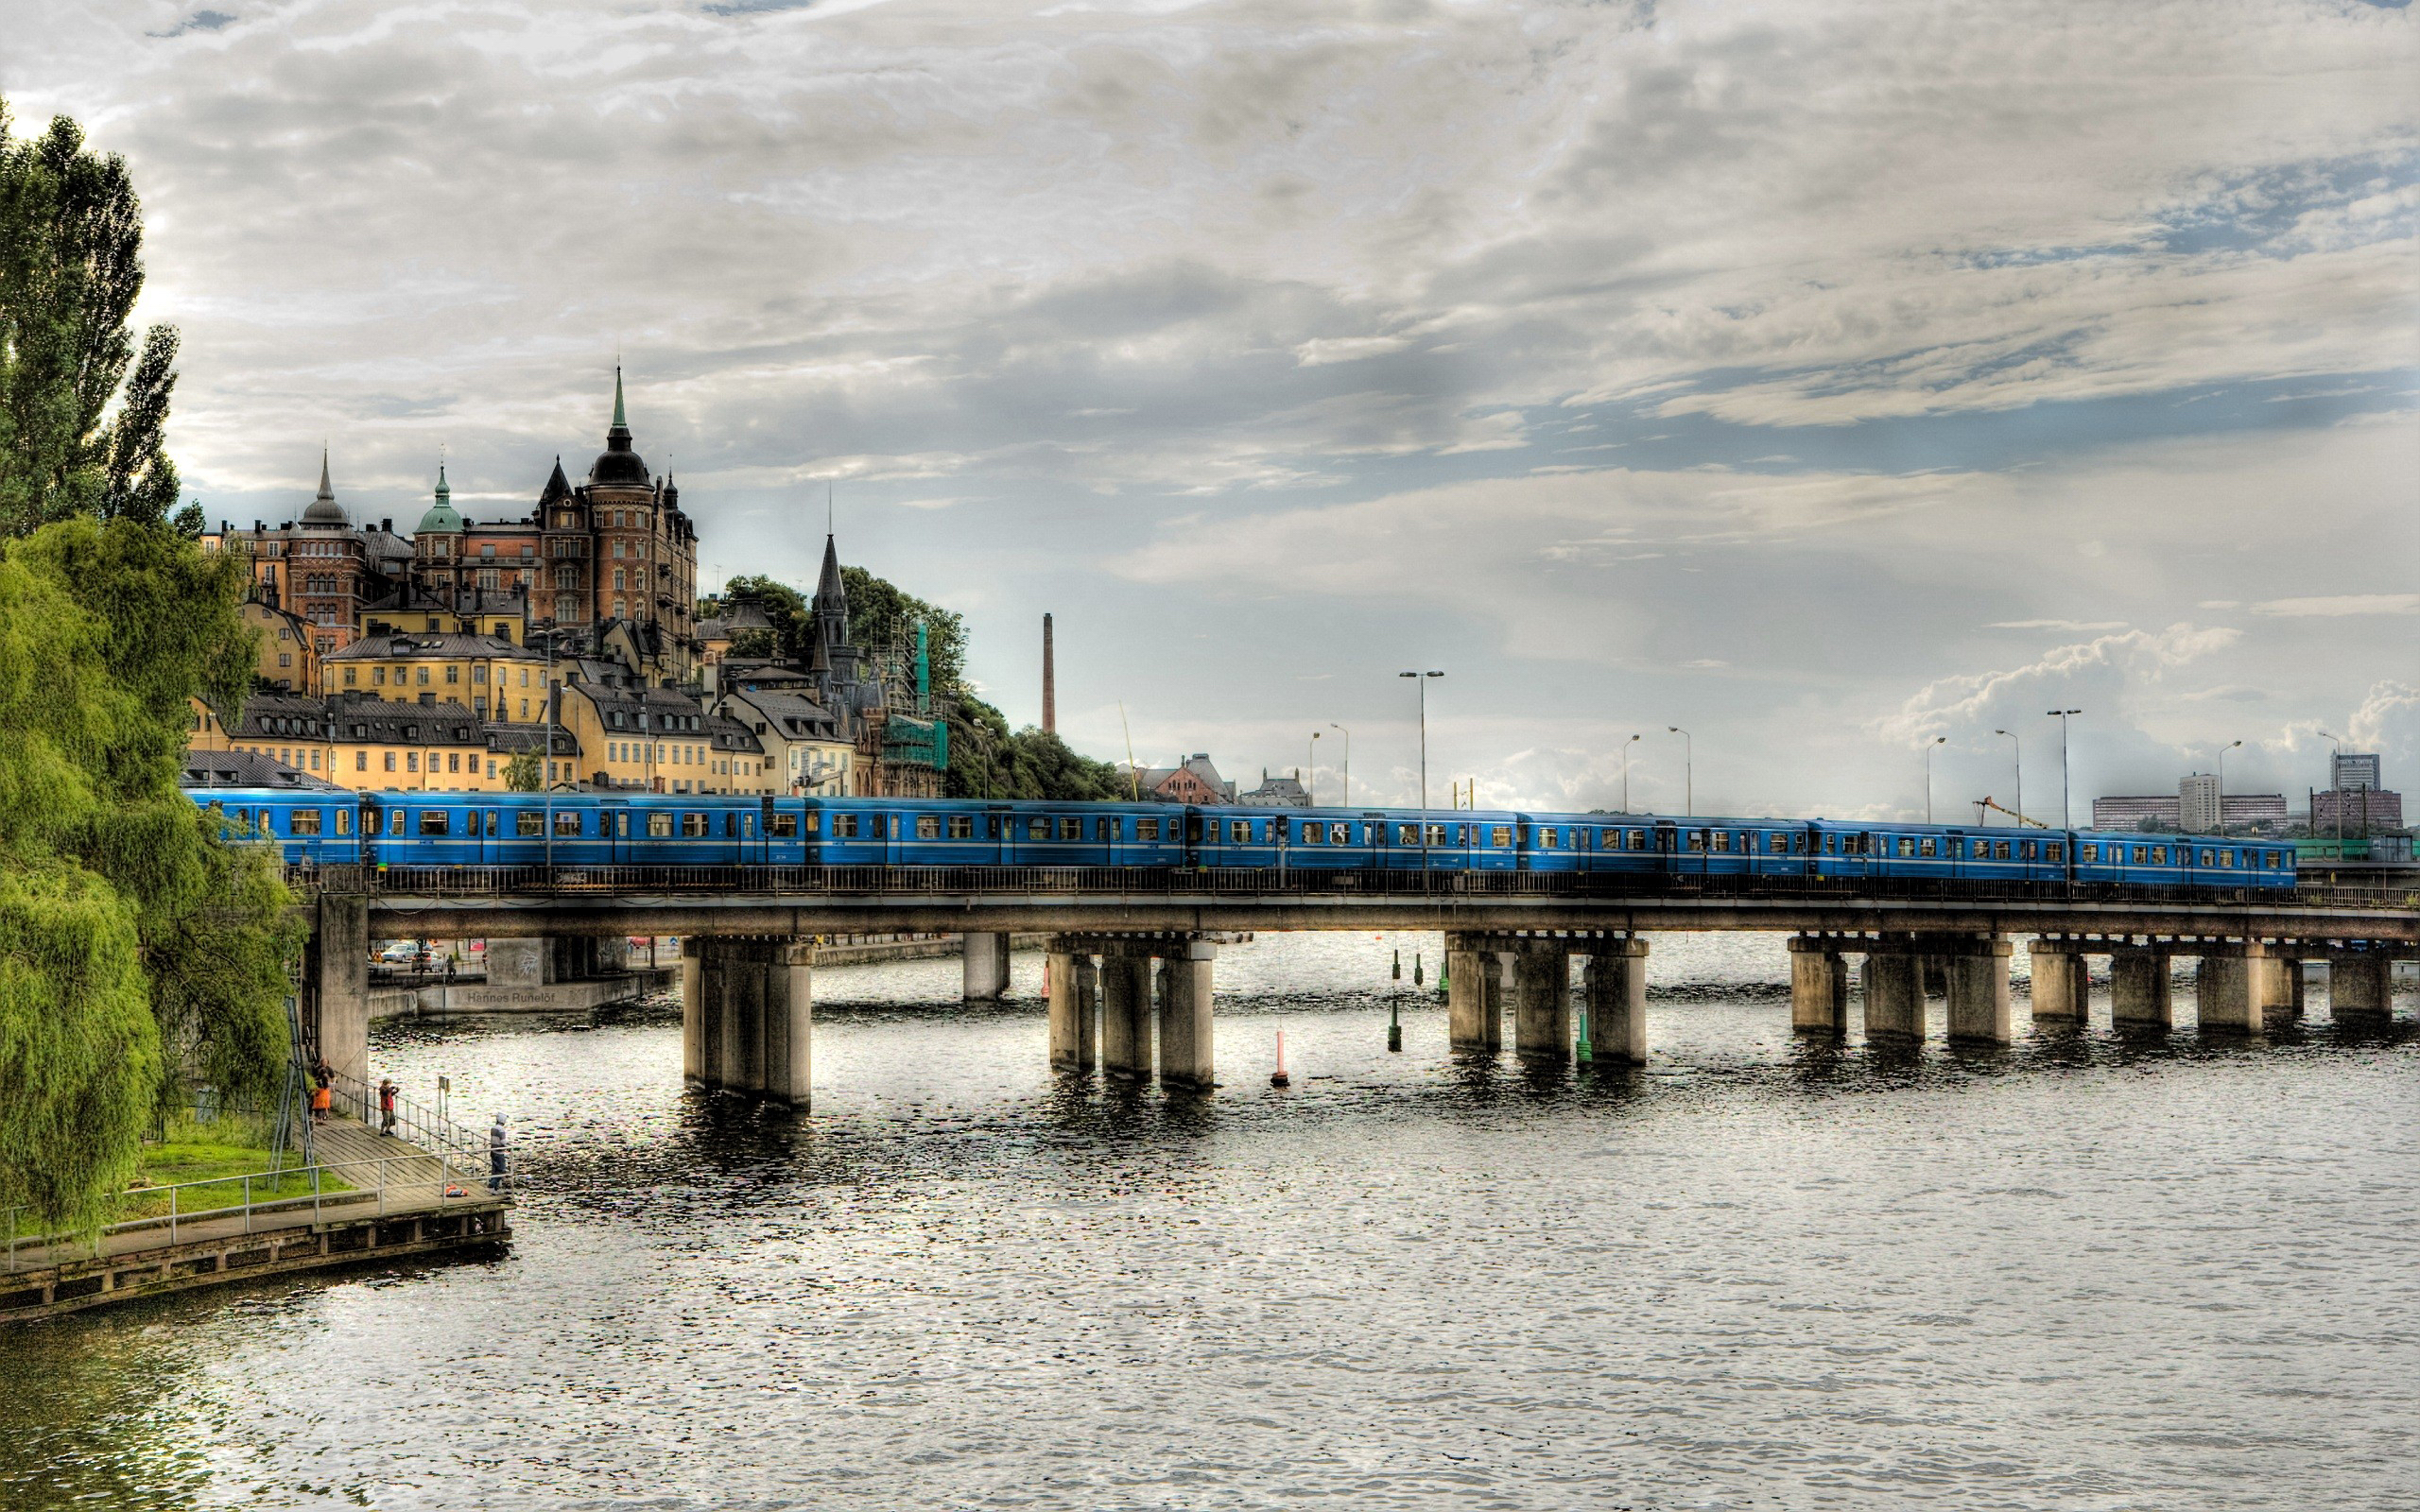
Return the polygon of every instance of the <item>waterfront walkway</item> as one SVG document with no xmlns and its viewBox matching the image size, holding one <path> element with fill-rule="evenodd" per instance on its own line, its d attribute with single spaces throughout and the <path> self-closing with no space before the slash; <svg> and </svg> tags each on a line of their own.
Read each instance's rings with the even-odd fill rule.
<svg viewBox="0 0 2420 1512">
<path fill-rule="evenodd" d="M 11 1243 L 0 1266 L 0 1323 L 224 1280 L 509 1239 L 510 1194 L 491 1190 L 486 1164 L 451 1150 L 428 1150 L 338 1114 L 315 1129 L 316 1163 L 297 1170 L 150 1190 L 141 1194 L 147 1203 L 165 1195 L 169 1210 L 107 1226 L 96 1239 L 61 1238 L 46 1244 Z"/>
</svg>

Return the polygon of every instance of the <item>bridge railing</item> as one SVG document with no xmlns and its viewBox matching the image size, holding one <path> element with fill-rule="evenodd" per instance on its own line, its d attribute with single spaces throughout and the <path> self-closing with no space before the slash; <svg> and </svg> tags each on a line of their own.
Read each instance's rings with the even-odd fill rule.
<svg viewBox="0 0 2420 1512">
<path fill-rule="evenodd" d="M 329 891 L 436 898 L 531 897 L 589 898 L 731 894 L 820 897 L 947 893 L 1113 896 L 1331 897 L 1754 898 L 1857 901 L 1893 899 L 1943 902 L 2115 902 L 2250 905 L 2274 903 L 2408 910 L 2420 907 L 2420 887 L 2332 885 L 2288 892 L 1992 880 L 1580 872 L 1128 868 L 1106 867 L 652 866 L 594 867 L 322 867 L 298 872 L 298 880 Z"/>
<path fill-rule="evenodd" d="M 486 1160 L 493 1146 L 487 1138 L 438 1114 L 397 1091 L 395 1132 L 407 1143 L 428 1150 L 444 1152 L 451 1158 L 475 1163 Z M 330 1072 L 326 1077 L 334 1108 L 358 1120 L 364 1126 L 384 1131 L 384 1120 L 377 1089 L 362 1079 L 344 1073 Z"/>
</svg>

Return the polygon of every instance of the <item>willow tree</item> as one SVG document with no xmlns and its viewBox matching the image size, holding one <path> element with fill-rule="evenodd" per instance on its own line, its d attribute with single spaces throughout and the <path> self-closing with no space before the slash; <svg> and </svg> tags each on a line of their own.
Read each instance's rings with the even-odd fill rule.
<svg viewBox="0 0 2420 1512">
<path fill-rule="evenodd" d="M 127 321 L 141 285 L 139 209 L 122 161 L 88 154 L 71 122 L 28 144 L 9 139 L 0 105 L 0 1205 L 26 1204 L 47 1222 L 91 1223 L 131 1172 L 145 1123 L 198 1078 L 239 1095 L 268 1091 L 287 1056 L 285 965 L 301 943 L 290 899 L 268 848 L 225 841 L 177 786 L 193 699 L 233 708 L 251 667 L 251 633 L 239 619 L 246 577 L 240 561 L 205 556 L 190 538 L 192 518 L 167 524 L 177 474 L 160 448 L 173 378 L 174 332 L 154 327 L 137 357 Z"/>
</svg>

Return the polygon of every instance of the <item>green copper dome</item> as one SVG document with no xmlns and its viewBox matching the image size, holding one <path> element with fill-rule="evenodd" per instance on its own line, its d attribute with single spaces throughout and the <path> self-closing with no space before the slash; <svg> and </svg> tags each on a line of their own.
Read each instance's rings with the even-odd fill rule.
<svg viewBox="0 0 2420 1512">
<path fill-rule="evenodd" d="M 453 508 L 450 500 L 450 490 L 441 462 L 440 475 L 435 491 L 435 503 L 421 520 L 417 532 L 423 534 L 443 534 L 461 533 L 465 527 L 462 516 Z"/>
</svg>

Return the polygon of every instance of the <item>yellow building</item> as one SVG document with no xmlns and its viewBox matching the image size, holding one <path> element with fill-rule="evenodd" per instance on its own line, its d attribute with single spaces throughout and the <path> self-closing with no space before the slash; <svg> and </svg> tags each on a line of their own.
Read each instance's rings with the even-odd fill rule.
<svg viewBox="0 0 2420 1512">
<path fill-rule="evenodd" d="M 251 751 L 352 790 L 505 791 L 507 766 L 517 749 L 540 750 L 546 736 L 543 729 L 483 725 L 471 711 L 454 702 L 399 703 L 370 697 L 317 699 L 266 694 L 249 699 L 235 727 L 227 729 L 208 708 L 196 704 L 191 749 Z M 574 781 L 579 747 L 566 732 L 556 732 L 556 780 Z"/>
<path fill-rule="evenodd" d="M 298 616 L 266 601 L 254 598 L 240 606 L 241 619 L 259 633 L 255 672 L 258 685 L 298 695 L 318 696 L 321 691 L 321 653 L 317 648 L 310 626 Z"/>
<path fill-rule="evenodd" d="M 557 719 L 579 744 L 579 780 L 596 786 L 655 792 L 762 794 L 787 792 L 786 782 L 766 761 L 763 747 L 743 725 L 708 715 L 696 698 L 666 689 L 642 686 L 596 663 L 579 662 L 563 684 Z"/>
<path fill-rule="evenodd" d="M 448 702 L 462 704 L 478 723 L 543 724 L 545 718 L 545 658 L 498 636 L 453 631 L 389 632 L 364 637 L 324 658 L 322 677 L 330 695 L 364 696 L 398 703 Z"/>
</svg>

